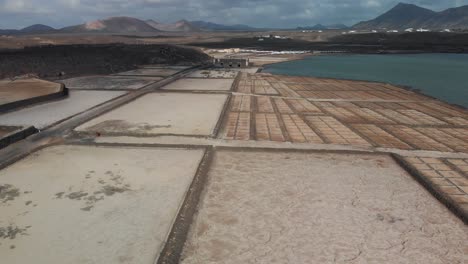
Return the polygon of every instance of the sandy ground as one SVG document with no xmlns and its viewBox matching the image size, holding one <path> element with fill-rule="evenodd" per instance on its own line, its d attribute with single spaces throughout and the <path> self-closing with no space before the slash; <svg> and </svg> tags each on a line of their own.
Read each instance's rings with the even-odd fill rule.
<svg viewBox="0 0 468 264">
<path fill-rule="evenodd" d="M 0 105 L 33 98 L 51 94 L 61 91 L 61 85 L 56 83 L 51 82 L 33 78 L 34 79 L 21 79 L 12 81 L 10 80 L 0 80 Z"/>
<path fill-rule="evenodd" d="M 141 135 L 146 136 L 158 134 L 197 135 L 201 135 L 208 136 L 212 134 L 220 116 L 228 95 L 202 94 L 153 93 L 139 98 L 138 99 L 112 111 L 88 122 L 76 128 L 77 131 L 86 132 L 99 132 L 105 134 L 122 134 Z"/>
<path fill-rule="evenodd" d="M 60 100 L 30 107 L 0 115 L 0 125 L 25 126 L 30 126 L 32 125 L 40 129 L 47 127 L 57 122 L 84 111 L 90 108 L 124 94 L 124 92 L 118 91 L 70 91 L 69 96 L 67 98 Z"/>
<path fill-rule="evenodd" d="M 255 55 L 250 58 L 250 63 L 252 63 L 254 65 L 263 65 L 277 63 L 284 62 L 290 60 L 290 58 L 284 57 L 275 57 L 259 56 L 255 56 Z"/>
<path fill-rule="evenodd" d="M 209 180 L 199 206 L 199 212 L 191 228 L 182 263 L 397 263 L 462 263 L 466 254 L 466 240 L 468 228 L 416 182 L 390 158 L 385 156 L 333 154 L 278 153 L 218 151 L 215 156 L 209 175 Z"/>
<path fill-rule="evenodd" d="M 131 148 L 112 148 L 81 146 L 56 146 L 40 151 L 0 172 L 2 195 L 0 199 L 0 237 L 0 253 L 2 263 L 36 263 L 40 264 L 61 263 L 73 264 L 92 263 L 131 263 L 152 264 L 158 255 L 172 225 L 180 205 L 196 171 L 203 154 L 202 150 Z"/>
<path fill-rule="evenodd" d="M 181 79 L 162 88 L 165 90 L 189 90 L 210 91 L 229 91 L 232 87 L 234 79 L 206 79 L 184 78 L 186 79 Z"/>
<path fill-rule="evenodd" d="M 158 77 L 146 78 L 140 77 L 136 78 L 130 77 L 104 76 L 87 76 L 85 77 L 81 77 L 62 80 L 60 82 L 64 84 L 67 88 L 72 89 L 93 89 L 116 90 L 131 90 L 138 89 L 162 79 L 163 78 Z"/>
</svg>

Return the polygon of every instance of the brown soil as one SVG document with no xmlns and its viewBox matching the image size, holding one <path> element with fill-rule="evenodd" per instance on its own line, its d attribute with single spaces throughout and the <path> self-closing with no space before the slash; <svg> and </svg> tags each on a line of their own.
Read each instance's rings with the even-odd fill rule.
<svg viewBox="0 0 468 264">
<path fill-rule="evenodd" d="M 19 127 L 4 126 L 0 126 L 0 138 L 1 138 L 19 129 Z M 0 185 L 0 189 L 1 191 L 1 187 Z"/>
<path fill-rule="evenodd" d="M 62 86 L 57 83 L 45 81 L 38 79 L 32 78 L 34 79 L 22 79 L 11 81 L 7 80 L 3 81 L 0 81 L 0 104 L 4 104 L 11 103 L 17 101 L 29 99 L 36 97 L 44 96 L 60 92 L 62 90 Z"/>
</svg>

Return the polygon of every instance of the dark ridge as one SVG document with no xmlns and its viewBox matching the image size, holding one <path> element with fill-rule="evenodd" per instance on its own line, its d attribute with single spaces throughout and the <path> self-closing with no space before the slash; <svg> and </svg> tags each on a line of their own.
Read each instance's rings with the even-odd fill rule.
<svg viewBox="0 0 468 264">
<path fill-rule="evenodd" d="M 113 44 L 105 44 L 101 45 L 71 45 L 27 47 L 23 49 L 11 50 L 0 50 L 0 79 L 31 73 L 35 74 L 42 78 L 51 80 L 89 74 L 110 74 L 135 69 L 137 65 L 150 64 L 174 64 L 193 65 L 202 63 L 210 60 L 209 56 L 199 51 L 194 49 L 170 45 L 135 45 Z"/>
<path fill-rule="evenodd" d="M 440 12 L 437 12 L 411 4 L 400 3 L 390 10 L 374 19 L 361 22 L 352 27 L 356 29 L 393 29 L 422 28 L 435 30 L 446 29 L 464 29 L 468 28 L 468 6 L 463 6 L 455 8 L 451 8 Z"/>
</svg>

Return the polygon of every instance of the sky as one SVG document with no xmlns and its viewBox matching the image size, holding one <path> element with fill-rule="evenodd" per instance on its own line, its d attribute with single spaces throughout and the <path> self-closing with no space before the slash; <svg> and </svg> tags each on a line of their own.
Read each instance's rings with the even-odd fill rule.
<svg viewBox="0 0 468 264">
<path fill-rule="evenodd" d="M 257 27 L 280 28 L 288 28 L 300 26 L 310 26 L 318 23 L 327 24 L 343 23 L 349 26 L 361 21 L 372 19 L 388 10 L 401 1 L 387 0 L 0 0 L 0 28 L 17 29 L 39 23 L 59 28 L 113 16 L 129 16 L 144 19 L 151 19 L 165 23 L 174 22 L 180 19 L 195 20 L 201 20 L 224 24 L 245 24 Z M 419 5 L 439 12 L 447 8 L 468 5 L 468 0 L 406 0 L 405 2 Z"/>
</svg>

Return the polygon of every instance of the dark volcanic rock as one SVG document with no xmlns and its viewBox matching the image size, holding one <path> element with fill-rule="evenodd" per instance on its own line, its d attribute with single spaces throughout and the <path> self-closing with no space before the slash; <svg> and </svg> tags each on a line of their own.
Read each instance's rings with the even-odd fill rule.
<svg viewBox="0 0 468 264">
<path fill-rule="evenodd" d="M 18 50 L 8 50 L 0 51 L 0 79 L 17 76 L 28 73 L 36 73 L 40 78 L 55 79 L 59 76 L 61 72 L 65 72 L 67 78 L 75 76 L 94 74 L 110 74 L 135 69 L 137 65 L 150 64 L 172 64 L 191 65 L 203 63 L 211 59 L 207 55 L 194 49 L 180 47 L 169 45 L 135 45 L 112 44 L 108 45 L 70 45 L 56 46 L 30 47 Z"/>
<path fill-rule="evenodd" d="M 263 50 L 286 51 L 290 50 L 329 51 L 338 51 L 354 53 L 419 53 L 423 52 L 432 53 L 468 53 L 468 34 L 460 33 L 452 33 L 430 32 L 419 33 L 390 34 L 386 33 L 352 34 L 340 35 L 330 39 L 326 42 L 312 42 L 296 39 L 265 39 L 259 42 L 257 38 L 235 38 L 224 41 L 216 42 L 194 43 L 190 45 L 208 48 L 215 48 L 219 49 L 226 48 L 239 48 Z"/>
</svg>

